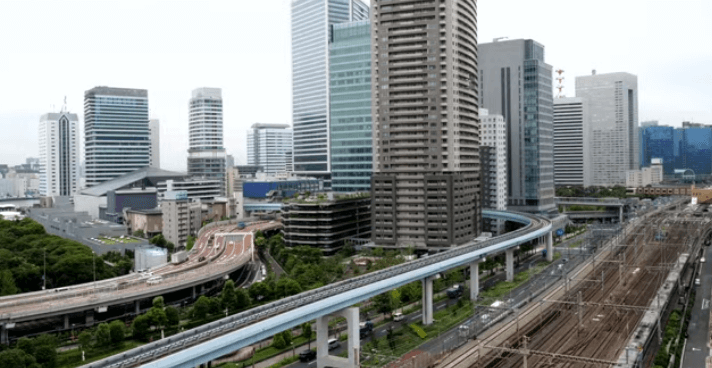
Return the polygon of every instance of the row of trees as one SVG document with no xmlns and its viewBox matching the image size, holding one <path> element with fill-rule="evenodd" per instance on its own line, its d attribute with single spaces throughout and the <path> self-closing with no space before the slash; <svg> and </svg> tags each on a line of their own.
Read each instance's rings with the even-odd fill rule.
<svg viewBox="0 0 712 368">
<path fill-rule="evenodd" d="M 93 281 L 94 277 L 94 263 L 96 272 L 96 279 L 100 280 L 119 276 L 128 272 L 133 267 L 131 258 L 119 255 L 111 255 L 116 262 L 114 267 L 110 266 L 102 261 L 104 258 L 95 257 L 91 249 L 83 244 L 70 240 L 47 234 L 43 226 L 28 218 L 18 221 L 12 221 L 0 220 L 0 271 L 0 296 L 40 290 L 46 281 L 46 288 L 55 288 Z M 46 269 L 46 280 L 42 280 Z"/>
<path fill-rule="evenodd" d="M 53 368 L 57 366 L 57 350 L 58 342 L 55 336 L 49 335 L 41 335 L 35 339 L 24 338 L 20 338 L 14 348 L 0 352 L 0 368 Z"/>
</svg>

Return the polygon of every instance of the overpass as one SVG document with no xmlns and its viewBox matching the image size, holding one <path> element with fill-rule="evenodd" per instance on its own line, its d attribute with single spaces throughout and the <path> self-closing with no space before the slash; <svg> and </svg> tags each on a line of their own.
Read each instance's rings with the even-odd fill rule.
<svg viewBox="0 0 712 368">
<path fill-rule="evenodd" d="M 113 368 L 142 366 L 151 368 L 176 367 L 194 367 L 258 342 L 277 333 L 317 319 L 317 366 L 350 367 L 358 366 L 359 345 L 358 326 L 358 309 L 349 307 L 382 293 L 415 281 L 421 281 L 423 285 L 423 323 L 428 324 L 433 322 L 432 283 L 436 275 L 456 267 L 470 265 L 470 298 L 476 298 L 479 290 L 478 264 L 487 257 L 503 252 L 507 253 L 507 267 L 510 267 L 510 256 L 516 247 L 532 240 L 546 238 L 549 261 L 553 257 L 552 244 L 552 225 L 550 221 L 536 216 L 496 211 L 484 211 L 482 216 L 525 224 L 523 228 L 483 242 L 474 242 L 437 254 L 306 292 L 261 306 L 131 350 L 84 366 L 88 368 L 108 367 Z M 348 332 L 349 359 L 333 357 L 328 354 L 327 341 L 328 317 L 335 314 L 342 315 L 349 321 Z"/>
<path fill-rule="evenodd" d="M 260 230 L 267 231 L 281 227 L 281 223 L 253 223 L 239 231 L 235 221 L 210 224 L 201 229 L 188 261 L 177 265 L 167 264 L 153 269 L 146 273 L 135 273 L 106 280 L 67 287 L 14 295 L 0 298 L 0 343 L 9 343 L 9 330 L 17 328 L 17 324 L 46 319 L 64 319 L 63 326 L 65 330 L 70 329 L 70 318 L 84 314 L 84 324 L 90 327 L 93 323 L 95 313 L 104 313 L 112 306 L 133 304 L 137 315 L 140 311 L 140 301 L 177 291 L 192 288 L 193 296 L 196 297 L 196 288 L 208 282 L 221 279 L 241 268 L 252 260 L 252 231 Z"/>
<path fill-rule="evenodd" d="M 611 208 L 615 208 L 618 212 L 619 223 L 623 223 L 624 219 L 624 210 L 628 203 L 617 198 L 601 198 L 579 197 L 555 197 L 555 204 L 564 208 L 564 212 L 570 216 L 575 212 L 567 212 L 565 207 L 574 205 L 583 206 L 595 206 Z M 595 218 L 601 218 L 603 217 L 608 218 L 608 216 L 599 216 Z"/>
</svg>

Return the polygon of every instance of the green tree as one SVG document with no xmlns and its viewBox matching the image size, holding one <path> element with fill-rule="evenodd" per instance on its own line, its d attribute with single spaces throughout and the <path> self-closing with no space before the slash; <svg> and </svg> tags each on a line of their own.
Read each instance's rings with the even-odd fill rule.
<svg viewBox="0 0 712 368">
<path fill-rule="evenodd" d="M 84 331 L 78 335 L 78 342 L 81 349 L 85 351 L 88 351 L 91 346 L 92 336 L 88 331 Z"/>
<path fill-rule="evenodd" d="M 265 246 L 267 243 L 266 239 L 263 237 L 257 237 L 255 240 L 255 244 L 260 251 L 264 250 Z"/>
<path fill-rule="evenodd" d="M 267 282 L 258 282 L 252 284 L 249 288 L 249 293 L 250 297 L 254 300 L 271 299 L 272 291 Z"/>
<path fill-rule="evenodd" d="M 373 298 L 374 303 L 377 311 L 385 316 L 387 313 L 391 313 L 393 310 L 391 293 L 387 292 L 378 295 Z"/>
<path fill-rule="evenodd" d="M 302 332 L 301 333 L 302 336 L 307 338 L 308 344 L 308 349 L 310 349 L 310 347 L 312 332 L 311 324 L 312 323 L 308 322 L 301 325 Z"/>
<path fill-rule="evenodd" d="M 220 296 L 221 300 L 221 306 L 224 310 L 227 307 L 228 311 L 234 311 L 232 312 L 238 311 L 239 307 L 237 303 L 237 297 L 235 288 L 233 280 L 227 280 L 223 288 L 222 292 Z"/>
<path fill-rule="evenodd" d="M 241 310 L 247 308 L 251 306 L 251 301 L 250 296 L 248 293 L 248 291 L 242 288 L 238 288 L 236 291 L 236 302 L 237 310 Z"/>
<path fill-rule="evenodd" d="M 192 315 L 195 320 L 201 320 L 205 319 L 208 313 L 210 307 L 210 303 L 209 299 L 205 296 L 200 296 L 194 305 L 192 309 Z"/>
<path fill-rule="evenodd" d="M 282 332 L 282 335 L 286 346 L 291 346 L 293 338 L 293 335 L 291 329 Z"/>
<path fill-rule="evenodd" d="M 187 240 L 187 243 L 186 248 L 189 252 L 193 248 L 196 240 L 196 238 L 192 236 L 189 236 Z"/>
<path fill-rule="evenodd" d="M 143 238 L 145 235 L 143 230 L 141 229 L 134 231 L 132 236 L 139 237 Z"/>
<path fill-rule="evenodd" d="M 174 252 L 175 248 L 175 244 L 169 241 L 169 242 L 166 243 L 166 249 L 167 249 L 169 254 Z"/>
<path fill-rule="evenodd" d="M 152 308 L 157 308 L 161 309 L 165 308 L 165 304 L 163 296 L 156 296 L 152 301 Z"/>
<path fill-rule="evenodd" d="M 102 347 L 109 346 L 111 343 L 111 334 L 109 325 L 106 323 L 101 323 L 97 328 L 94 336 L 97 346 Z"/>
<path fill-rule="evenodd" d="M 179 313 L 177 309 L 170 306 L 165 309 L 165 313 L 167 318 L 167 326 L 178 326 L 180 323 L 180 318 Z"/>
<path fill-rule="evenodd" d="M 165 248 L 167 243 L 166 239 L 165 238 L 162 234 L 159 234 L 150 239 L 150 243 L 162 248 Z"/>
<path fill-rule="evenodd" d="M 40 368 L 42 367 L 38 364 L 33 356 L 27 354 L 23 351 L 19 349 L 12 349 L 0 352 L 0 368 Z"/>
<path fill-rule="evenodd" d="M 141 340 L 145 340 L 150 330 L 151 323 L 150 318 L 146 315 L 140 315 L 134 319 L 132 325 L 132 329 L 134 338 Z"/>
<path fill-rule="evenodd" d="M 125 336 L 125 326 L 123 322 L 119 320 L 114 320 L 116 321 L 111 322 L 109 326 L 110 330 L 110 335 L 111 343 L 115 345 L 119 345 L 123 343 Z"/>
<path fill-rule="evenodd" d="M 168 324 L 168 320 L 167 316 L 165 312 L 162 308 L 153 307 L 148 311 L 147 315 L 150 321 L 151 325 L 155 326 L 157 329 L 161 330 Z"/>
<path fill-rule="evenodd" d="M 4 296 L 18 294 L 19 290 L 16 286 L 15 281 L 12 274 L 10 270 L 4 270 L 0 272 L 0 296 Z"/>
<path fill-rule="evenodd" d="M 394 289 L 388 293 L 391 299 L 390 304 L 390 305 L 393 311 L 394 310 L 400 307 L 401 303 L 401 294 L 399 290 L 398 289 Z"/>
<path fill-rule="evenodd" d="M 283 349 L 287 346 L 282 333 L 279 333 L 274 336 L 272 343 L 272 347 L 276 348 L 277 349 Z"/>
<path fill-rule="evenodd" d="M 23 337 L 19 339 L 17 343 L 16 348 L 21 350 L 25 352 L 26 354 L 30 355 L 34 355 L 34 341 L 26 337 Z"/>
</svg>

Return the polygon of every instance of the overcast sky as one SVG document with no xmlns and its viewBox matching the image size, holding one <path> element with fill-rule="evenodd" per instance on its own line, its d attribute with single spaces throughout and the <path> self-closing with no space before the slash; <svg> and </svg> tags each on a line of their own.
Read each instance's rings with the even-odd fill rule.
<svg viewBox="0 0 712 368">
<path fill-rule="evenodd" d="M 41 114 L 60 110 L 65 95 L 69 110 L 82 116 L 84 91 L 100 85 L 148 89 L 151 118 L 161 119 L 161 162 L 164 169 L 185 171 L 188 139 L 188 101 L 194 88 L 205 86 L 223 88 L 225 143 L 228 153 L 234 155 L 237 163 L 246 163 L 246 130 L 254 123 L 291 123 L 290 0 L 179 1 L 175 0 L 66 1 L 0 0 L 0 163 L 17 164 L 38 153 L 37 127 Z M 677 126 L 684 120 L 712 124 L 712 0 L 479 0 L 478 5 L 479 42 L 490 42 L 494 37 L 531 38 L 545 45 L 547 63 L 566 71 L 565 94 L 573 97 L 575 77 L 592 73 L 629 72 L 639 76 L 640 121 L 658 120 L 662 123 Z"/>
</svg>

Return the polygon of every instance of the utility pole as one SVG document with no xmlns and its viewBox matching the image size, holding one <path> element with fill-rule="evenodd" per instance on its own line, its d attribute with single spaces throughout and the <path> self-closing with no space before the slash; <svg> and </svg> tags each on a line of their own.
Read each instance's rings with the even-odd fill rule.
<svg viewBox="0 0 712 368">
<path fill-rule="evenodd" d="M 44 248 L 43 251 L 43 269 L 44 267 L 43 276 L 43 283 L 42 290 L 45 290 L 46 288 L 46 248 Z"/>
</svg>

